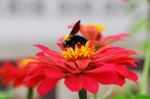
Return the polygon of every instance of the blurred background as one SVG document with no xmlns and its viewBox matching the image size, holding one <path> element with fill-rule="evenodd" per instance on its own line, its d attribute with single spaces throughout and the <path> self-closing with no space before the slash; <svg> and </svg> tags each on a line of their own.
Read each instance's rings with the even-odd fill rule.
<svg viewBox="0 0 150 99">
<path fill-rule="evenodd" d="M 137 59 L 143 60 L 143 52 L 141 48 L 146 36 L 145 24 L 147 24 L 146 18 L 148 5 L 146 0 L 81 0 L 23 0 L 0 0 L 0 60 L 1 64 L 5 60 L 10 60 L 12 61 L 17 59 L 35 55 L 35 53 L 39 50 L 32 46 L 34 44 L 41 44 L 49 46 L 50 48 L 58 50 L 57 45 L 56 47 L 56 42 L 58 38 L 70 32 L 71 31 L 67 29 L 67 25 L 75 22 L 80 19 L 82 23 L 98 23 L 103 24 L 107 27 L 103 34 L 104 36 L 122 33 L 130 33 L 131 36 L 120 42 L 115 44 L 117 45 L 136 50 L 138 53 Z M 63 84 L 63 82 L 60 82 L 55 90 L 44 97 L 38 96 L 40 95 L 35 95 L 35 99 L 67 99 L 68 97 L 71 99 L 77 99 L 77 93 L 73 93 L 68 90 Z M 1 88 L 1 90 L 5 90 L 11 94 L 11 96 L 16 95 L 20 98 L 9 98 L 12 99 L 25 99 L 23 98 L 26 94 L 26 89 L 23 87 L 16 88 L 14 92 L 10 85 L 9 87 Z M 99 95 L 101 96 L 106 95 L 106 92 L 113 90 L 113 93 L 116 94 L 120 87 L 111 86 L 107 87 L 103 86 L 105 88 L 100 88 L 101 90 Z M 121 91 L 118 92 L 122 93 L 129 88 L 125 88 Z M 135 84 L 132 91 L 136 90 L 137 86 Z M 132 86 L 133 82 L 129 82 L 129 85 L 125 86 Z M 114 89 L 118 89 L 115 92 Z M 140 72 L 140 70 L 137 71 Z"/>
</svg>

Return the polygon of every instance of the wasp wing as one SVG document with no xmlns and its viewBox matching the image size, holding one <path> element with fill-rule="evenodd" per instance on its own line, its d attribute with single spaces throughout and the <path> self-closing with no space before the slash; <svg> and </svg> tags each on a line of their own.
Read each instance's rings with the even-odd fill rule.
<svg viewBox="0 0 150 99">
<path fill-rule="evenodd" d="M 78 20 L 75 24 L 72 30 L 69 35 L 69 37 L 73 37 L 77 32 L 78 34 L 78 32 L 80 28 L 80 20 Z"/>
</svg>

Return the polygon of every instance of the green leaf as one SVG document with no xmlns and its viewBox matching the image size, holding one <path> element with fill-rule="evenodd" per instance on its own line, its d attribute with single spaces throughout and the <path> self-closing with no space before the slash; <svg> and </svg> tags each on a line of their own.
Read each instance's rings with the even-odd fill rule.
<svg viewBox="0 0 150 99">
<path fill-rule="evenodd" d="M 150 99 L 150 96 L 144 95 L 119 95 L 117 96 L 116 96 L 112 99 Z"/>
<path fill-rule="evenodd" d="M 97 94 L 94 94 L 93 97 L 93 99 L 98 99 L 98 98 Z"/>
<path fill-rule="evenodd" d="M 9 99 L 10 98 L 10 94 L 5 92 L 1 92 L 0 95 L 0 99 Z"/>
<path fill-rule="evenodd" d="M 116 96 L 112 99 L 127 99 L 127 97 L 123 95 L 119 95 L 117 96 Z"/>
<path fill-rule="evenodd" d="M 134 22 L 130 29 L 131 33 L 136 34 L 140 32 L 145 29 L 146 29 L 146 27 L 148 23 L 147 19 L 145 18 L 140 18 L 142 19 L 138 19 L 135 23 Z"/>
<path fill-rule="evenodd" d="M 144 51 L 148 51 L 146 49 L 146 47 L 150 47 L 150 41 L 145 41 L 145 42 L 141 44 L 140 48 Z"/>
<path fill-rule="evenodd" d="M 136 98 L 134 99 L 150 99 L 150 96 L 142 95 L 138 95 L 134 97 Z"/>
</svg>

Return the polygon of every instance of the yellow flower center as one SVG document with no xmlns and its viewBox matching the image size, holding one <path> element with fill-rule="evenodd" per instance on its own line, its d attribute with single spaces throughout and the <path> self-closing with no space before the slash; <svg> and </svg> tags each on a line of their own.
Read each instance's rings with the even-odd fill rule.
<svg viewBox="0 0 150 99">
<path fill-rule="evenodd" d="M 76 45 L 74 49 L 71 47 L 64 49 L 66 50 L 62 52 L 63 55 L 66 60 L 71 60 L 82 59 L 89 58 L 93 55 L 95 54 L 95 46 L 93 45 L 91 46 L 88 41 L 85 45 L 81 45 L 81 46 Z"/>
</svg>

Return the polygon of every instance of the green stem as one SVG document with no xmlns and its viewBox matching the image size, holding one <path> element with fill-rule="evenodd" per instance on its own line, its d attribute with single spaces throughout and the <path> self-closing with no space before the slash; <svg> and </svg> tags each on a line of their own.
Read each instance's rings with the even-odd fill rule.
<svg viewBox="0 0 150 99">
<path fill-rule="evenodd" d="M 87 91 L 83 89 L 82 89 L 78 92 L 79 98 L 80 99 L 87 99 Z"/>
<path fill-rule="evenodd" d="M 27 99 L 32 99 L 33 97 L 33 88 L 28 88 Z"/>
<path fill-rule="evenodd" d="M 148 11 L 148 22 L 147 29 L 147 33 L 146 38 L 147 36 L 146 40 L 145 53 L 145 59 L 143 73 L 142 77 L 143 77 L 141 80 L 141 85 L 140 88 L 141 86 L 140 93 L 140 94 L 147 95 L 148 93 L 148 84 L 149 86 L 148 82 L 149 78 L 150 66 L 150 44 L 149 46 L 150 42 L 149 44 L 150 34 L 150 22 L 149 24 L 150 18 L 150 0 L 147 1 L 149 1 L 148 4 L 148 8 L 149 6 Z"/>
<path fill-rule="evenodd" d="M 97 94 L 94 94 L 93 97 L 93 99 L 98 99 L 98 98 Z"/>
<path fill-rule="evenodd" d="M 148 90 L 148 81 L 149 77 L 150 63 L 150 46 L 147 46 L 146 55 L 145 56 L 145 60 L 143 72 L 143 76 L 141 77 L 143 77 L 141 81 L 142 81 L 141 84 L 141 91 L 140 89 L 141 92 L 139 93 L 146 95 Z"/>
</svg>

